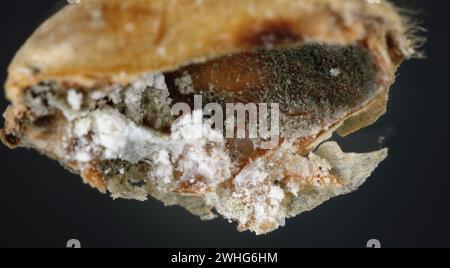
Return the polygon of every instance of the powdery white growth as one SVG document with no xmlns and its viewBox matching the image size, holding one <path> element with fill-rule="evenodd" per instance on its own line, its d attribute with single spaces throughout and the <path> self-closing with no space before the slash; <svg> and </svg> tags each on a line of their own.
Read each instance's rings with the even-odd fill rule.
<svg viewBox="0 0 450 268">
<path fill-rule="evenodd" d="M 220 132 L 212 129 L 210 125 L 204 124 L 200 124 L 202 115 L 201 111 L 194 111 L 192 115 L 190 114 L 184 116 L 172 125 L 171 146 L 172 157 L 178 160 L 176 170 L 182 172 L 181 180 L 188 181 L 192 184 L 192 181 L 197 182 L 199 175 L 201 179 L 198 186 L 204 191 L 207 187 L 211 187 L 215 188 L 215 186 L 231 176 L 230 172 L 231 168 L 231 161 L 225 149 L 225 142 L 223 137 Z"/>
<path fill-rule="evenodd" d="M 159 151 L 152 155 L 152 159 L 151 160 L 154 165 L 154 167 L 151 173 L 153 177 L 157 182 L 162 183 L 168 185 L 172 183 L 174 169 L 173 171 L 173 165 L 171 161 L 170 151 L 164 149 Z"/>
<path fill-rule="evenodd" d="M 151 74 L 151 75 L 146 76 L 138 80 L 134 83 L 126 90 L 125 95 L 125 103 L 129 114 L 132 119 L 136 122 L 141 122 L 143 117 L 143 113 L 141 105 L 142 95 L 144 91 L 153 87 L 154 83 L 155 75 Z"/>
<path fill-rule="evenodd" d="M 237 222 L 240 230 L 245 230 L 250 229 L 259 234 L 265 233 L 279 226 L 283 226 L 285 222 L 284 210 L 281 204 L 285 196 L 284 192 L 279 186 L 275 185 L 273 180 L 269 175 L 269 171 L 267 168 L 265 159 L 261 158 L 250 164 L 243 170 L 239 173 L 233 181 L 233 187 L 218 192 L 218 195 L 214 204 L 218 212 L 226 218 Z"/>
<path fill-rule="evenodd" d="M 67 100 L 73 111 L 78 111 L 82 108 L 81 107 L 83 100 L 83 94 L 72 89 L 73 90 L 69 90 L 67 96 Z"/>
<path fill-rule="evenodd" d="M 53 85 L 40 85 L 32 88 L 28 93 L 27 99 L 28 103 L 32 109 L 36 116 L 44 116 L 50 114 L 55 107 L 57 109 L 63 113 L 67 120 L 71 121 L 81 116 L 87 112 L 83 110 L 83 104 L 84 96 L 82 92 L 79 92 L 74 89 L 68 90 L 66 95 L 62 98 L 54 94 L 58 89 L 52 90 Z M 39 97 L 32 97 L 37 96 Z"/>
<path fill-rule="evenodd" d="M 285 194 L 282 188 L 278 186 L 272 186 L 270 190 L 269 196 L 271 200 L 277 201 L 280 202 L 284 199 L 285 195 Z"/>
<path fill-rule="evenodd" d="M 287 213 L 283 204 L 288 193 L 300 196 L 302 192 L 308 188 L 314 189 L 321 186 L 314 185 L 313 180 L 325 177 L 330 177 L 330 166 L 327 161 L 311 154 L 309 158 L 296 154 L 293 144 L 289 142 L 286 142 L 272 153 L 258 158 L 244 168 L 233 180 L 233 190 L 226 190 L 218 191 L 219 195 L 215 198 L 209 198 L 210 202 L 213 202 L 218 212 L 228 219 L 238 222 L 239 228 L 242 230 L 250 229 L 258 234 L 266 233 L 276 229 L 280 226 L 284 226 Z M 297 172 L 304 168 L 308 169 L 302 173 Z"/>
<path fill-rule="evenodd" d="M 121 94 L 122 88 L 118 86 L 116 86 L 111 89 L 110 88 L 111 92 L 108 95 L 109 100 L 110 100 L 116 105 L 122 102 L 122 98 Z"/>
<path fill-rule="evenodd" d="M 88 135 L 89 131 L 91 128 L 92 123 L 91 120 L 87 119 L 79 119 L 81 120 L 77 120 L 73 129 L 74 133 L 77 137 L 83 137 Z"/>
<path fill-rule="evenodd" d="M 68 106 L 53 97 L 49 98 L 52 105 L 61 108 L 72 126 L 70 134 L 66 136 L 68 154 L 65 160 L 88 164 L 93 161 L 119 160 L 130 165 L 139 165 L 144 162 L 149 168 L 143 179 L 144 186 L 135 186 L 130 183 L 140 181 L 131 176 L 124 167 L 118 167 L 116 172 L 129 181 L 124 183 L 121 179 L 107 179 L 112 174 L 110 167 L 105 174 L 107 187 L 114 198 L 131 198 L 144 201 L 149 194 L 163 201 L 167 204 L 181 204 L 194 213 L 209 219 L 214 217 L 213 208 L 226 219 L 237 222 L 240 230 L 250 230 L 258 234 L 268 233 L 285 224 L 286 219 L 313 208 L 333 197 L 358 188 L 387 154 L 383 151 L 362 155 L 342 153 L 337 146 L 328 144 L 321 146 L 317 152 L 304 156 L 297 152 L 297 145 L 287 139 L 279 147 L 253 159 L 240 171 L 234 169 L 223 135 L 202 122 L 202 111 L 195 111 L 172 122 L 165 119 L 160 123 L 171 122 L 171 133 L 163 133 L 154 128 L 140 124 L 144 116 L 170 115 L 170 100 L 163 74 L 152 74 L 143 77 L 125 89 L 115 87 L 101 93 L 90 94 L 90 98 L 96 100 L 107 98 L 120 107 L 124 103 L 127 113 L 120 113 L 118 109 L 107 105 L 90 112 L 77 111 L 78 103 L 74 103 L 75 94 L 70 92 L 72 103 Z"/>
<path fill-rule="evenodd" d="M 164 75 L 160 73 L 155 73 L 153 74 L 149 74 L 142 77 L 136 81 L 129 87 L 125 91 L 125 104 L 127 108 L 127 115 L 135 122 L 139 124 L 146 118 L 154 129 L 159 129 L 170 124 L 171 120 L 171 113 L 170 105 L 172 101 L 166 84 Z"/>
<path fill-rule="evenodd" d="M 206 187 L 213 187 L 224 180 L 230 177 L 231 162 L 224 148 L 224 141 L 220 134 L 204 124 L 203 133 L 199 138 L 184 138 L 184 134 L 198 126 L 191 115 L 186 115 L 173 125 L 172 134 L 168 136 L 148 128 L 139 126 L 113 108 L 107 108 L 100 110 L 96 110 L 86 117 L 75 121 L 73 135 L 79 141 L 74 156 L 76 160 L 85 162 L 97 158 L 105 160 L 121 159 L 135 165 L 141 161 L 149 161 L 155 168 L 148 177 L 164 184 L 172 183 L 174 188 L 179 187 L 178 183 L 189 181 L 198 188 L 199 193 L 206 191 Z M 175 170 L 181 175 L 175 178 L 173 174 Z M 89 132 L 90 137 L 86 136 Z M 202 180 L 198 181 L 199 176 Z"/>
<path fill-rule="evenodd" d="M 183 76 L 175 79 L 175 84 L 178 88 L 181 94 L 190 94 L 195 92 L 192 83 L 192 78 L 188 72 L 183 72 Z"/>
<path fill-rule="evenodd" d="M 153 81 L 154 83 L 151 90 L 147 91 L 147 102 L 144 108 L 146 112 L 146 116 L 152 118 L 152 125 L 155 129 L 159 129 L 165 126 L 169 126 L 172 121 L 171 108 L 172 98 L 171 100 L 169 90 L 165 82 L 165 78 L 163 74 L 155 74 Z"/>
<path fill-rule="evenodd" d="M 90 93 L 90 98 L 95 101 L 97 101 L 106 97 L 107 97 L 107 96 L 106 92 L 100 91 L 95 91 Z"/>
<path fill-rule="evenodd" d="M 94 127 L 93 132 L 95 135 L 93 139 L 95 144 L 104 148 L 103 155 L 103 159 L 115 159 L 117 158 L 125 160 L 131 163 L 136 163 L 148 156 L 148 154 L 157 149 L 158 145 L 164 142 L 164 138 L 154 131 L 137 126 L 135 123 L 127 119 L 116 110 L 108 109 L 105 111 L 95 111 L 92 115 L 93 123 Z"/>
<path fill-rule="evenodd" d="M 334 77 L 338 77 L 341 73 L 341 72 L 340 68 L 334 68 L 330 70 L 330 75 Z"/>
</svg>

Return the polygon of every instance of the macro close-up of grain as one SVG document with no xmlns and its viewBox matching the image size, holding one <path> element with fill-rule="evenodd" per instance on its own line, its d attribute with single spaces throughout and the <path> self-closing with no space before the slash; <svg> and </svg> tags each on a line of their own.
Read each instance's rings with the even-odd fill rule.
<svg viewBox="0 0 450 268">
<path fill-rule="evenodd" d="M 9 220 L 1 224 L 4 230 L 27 225 L 27 233 L 0 233 L 1 246 L 63 247 L 70 244 L 89 247 L 364 247 L 421 247 L 444 246 L 448 232 L 438 237 L 415 231 L 428 224 L 436 226 L 434 213 L 440 213 L 436 231 L 442 229 L 450 220 L 445 213 L 448 203 L 440 193 L 448 183 L 438 167 L 445 163 L 448 144 L 445 120 L 447 77 L 448 33 L 443 27 L 446 18 L 432 1 L 298 0 L 111 0 L 51 1 L 30 4 L 30 11 L 4 16 L 2 70 L 5 97 L 2 101 L 3 120 L 0 124 L 1 156 L 4 173 L 1 184 L 4 210 Z M 174 255 L 172 262 L 181 262 L 182 256 Z M 11 23 L 16 31 L 7 31 L 7 23 Z M 11 2 L 11 13 L 19 7 Z M 436 210 L 423 209 L 435 205 Z"/>
</svg>

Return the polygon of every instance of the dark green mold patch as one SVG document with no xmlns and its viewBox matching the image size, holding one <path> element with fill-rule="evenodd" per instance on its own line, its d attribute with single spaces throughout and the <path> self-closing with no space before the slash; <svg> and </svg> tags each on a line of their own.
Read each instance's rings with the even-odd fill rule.
<svg viewBox="0 0 450 268">
<path fill-rule="evenodd" d="M 377 74 L 372 58 L 367 49 L 357 46 L 345 46 L 314 44 L 307 44 L 294 48 L 263 49 L 241 54 L 231 55 L 204 63 L 188 66 L 174 72 L 165 74 L 167 83 L 174 103 L 183 102 L 192 104 L 193 95 L 203 95 L 204 104 L 209 102 L 226 103 L 278 103 L 286 120 L 291 122 L 282 122 L 295 128 L 294 122 L 299 127 L 308 128 L 312 126 L 329 127 L 344 116 L 358 109 L 378 93 L 375 79 Z M 187 75 L 191 75 L 194 92 L 184 95 L 178 91 L 175 80 Z"/>
<path fill-rule="evenodd" d="M 262 52 L 262 61 L 271 79 L 266 88 L 254 93 L 264 102 L 273 102 L 280 103 L 283 111 L 289 114 L 303 114 L 313 112 L 321 114 L 332 113 L 342 110 L 355 108 L 372 96 L 375 90 L 375 72 L 371 57 L 365 49 L 353 46 L 347 47 L 315 45 L 306 45 L 296 49 L 279 49 Z"/>
</svg>

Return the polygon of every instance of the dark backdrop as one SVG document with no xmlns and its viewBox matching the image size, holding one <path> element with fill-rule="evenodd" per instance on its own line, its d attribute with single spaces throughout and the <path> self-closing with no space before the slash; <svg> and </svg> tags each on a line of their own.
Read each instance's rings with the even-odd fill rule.
<svg viewBox="0 0 450 268">
<path fill-rule="evenodd" d="M 370 238 L 379 239 L 385 247 L 438 247 L 450 246 L 449 190 L 450 186 L 448 125 L 450 88 L 449 79 L 449 28 L 448 1 L 426 0 L 397 1 L 402 6 L 420 11 L 417 16 L 428 30 L 428 41 L 423 49 L 428 59 L 408 61 L 401 67 L 397 81 L 392 89 L 388 113 L 376 124 L 342 141 L 346 150 L 361 152 L 381 147 L 376 140 L 380 136 L 385 136 L 384 146 L 390 147 L 390 155 L 361 189 L 349 195 L 336 198 L 313 211 L 287 221 L 287 226 L 265 236 L 257 237 L 250 233 L 237 233 L 234 225 L 220 219 L 205 223 L 178 207 L 164 208 L 162 204 L 152 200 L 142 203 L 135 201 L 118 200 L 114 201 L 81 183 L 80 178 L 67 172 L 56 163 L 32 151 L 23 149 L 11 151 L 0 144 L 0 247 L 64 247 L 68 239 L 74 238 L 79 239 L 84 247 L 363 247 Z M 19 47 L 40 23 L 59 6 L 54 0 L 2 1 L 0 20 L 0 82 L 5 82 L 7 65 Z M 1 96 L 0 105 L 1 112 L 7 107 L 7 101 Z"/>
</svg>

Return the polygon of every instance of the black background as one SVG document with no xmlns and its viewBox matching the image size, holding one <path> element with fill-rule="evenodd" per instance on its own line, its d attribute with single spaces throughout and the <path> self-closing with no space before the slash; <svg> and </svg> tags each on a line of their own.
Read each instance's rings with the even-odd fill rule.
<svg viewBox="0 0 450 268">
<path fill-rule="evenodd" d="M 68 173 L 56 163 L 33 151 L 22 149 L 12 151 L 0 144 L 0 247 L 64 247 L 68 239 L 75 238 L 81 241 L 83 247 L 363 247 L 370 238 L 380 239 L 384 247 L 450 247 L 449 191 L 450 187 L 449 136 L 450 95 L 449 70 L 449 1 L 427 0 L 398 0 L 399 5 L 418 11 L 416 16 L 429 31 L 424 34 L 429 39 L 423 48 L 428 58 L 408 61 L 401 67 L 396 84 L 392 88 L 388 113 L 376 124 L 341 141 L 347 151 L 363 152 L 381 147 L 376 140 L 380 136 L 387 137 L 383 145 L 390 148 L 390 155 L 361 189 L 347 196 L 335 198 L 315 210 L 287 221 L 287 226 L 265 236 L 257 237 L 250 233 L 238 233 L 234 226 L 221 219 L 204 222 L 177 207 L 166 208 L 154 199 L 146 202 L 119 200 L 113 201 L 106 195 L 102 195 L 82 183 L 79 177 Z M 15 52 L 40 23 L 60 5 L 55 0 L 1 1 L 0 83 L 5 81 L 7 67 Z M 0 100 L 0 110 L 4 110 L 8 105 L 3 96 Z"/>
</svg>

